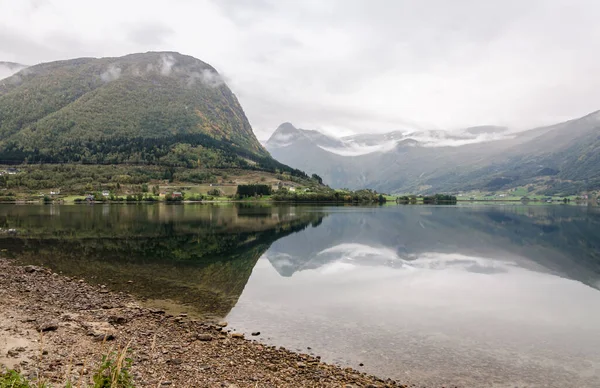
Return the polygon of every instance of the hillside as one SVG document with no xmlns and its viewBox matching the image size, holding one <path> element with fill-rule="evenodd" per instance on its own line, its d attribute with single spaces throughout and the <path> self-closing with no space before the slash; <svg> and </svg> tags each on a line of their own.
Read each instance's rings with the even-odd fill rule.
<svg viewBox="0 0 600 388">
<path fill-rule="evenodd" d="M 243 168 L 290 171 L 300 174 L 273 160 L 257 140 L 237 99 L 214 68 L 198 59 L 172 52 L 150 52 L 115 58 L 83 58 L 35 65 L 0 82 L 0 162 L 5 163 L 67 163 L 72 162 L 90 164 L 150 164 L 185 167 L 220 168 Z"/>
<path fill-rule="evenodd" d="M 339 144 L 334 146 L 326 145 L 320 137 L 286 123 L 285 134 L 279 127 L 265 145 L 275 158 L 297 168 L 314 171 L 333 187 L 347 187 L 353 189 L 368 187 L 387 192 L 400 193 L 404 192 L 427 193 L 446 191 L 454 192 L 470 190 L 501 190 L 530 184 L 535 190 L 548 194 L 574 194 L 600 187 L 600 111 L 581 118 L 548 127 L 538 128 L 515 134 L 508 133 L 503 127 L 485 126 L 468 128 L 461 132 L 450 134 L 444 131 L 394 132 L 384 134 L 358 135 L 337 139 L 328 137 L 327 144 Z"/>
</svg>

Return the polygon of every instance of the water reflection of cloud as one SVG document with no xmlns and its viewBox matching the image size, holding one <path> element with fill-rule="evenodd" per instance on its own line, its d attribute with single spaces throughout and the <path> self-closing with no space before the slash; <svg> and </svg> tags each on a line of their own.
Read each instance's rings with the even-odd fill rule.
<svg viewBox="0 0 600 388">
<path fill-rule="evenodd" d="M 321 251 L 316 255 L 321 261 L 321 273 L 329 273 L 352 269 L 361 266 L 386 266 L 393 268 L 430 270 L 458 270 L 475 273 L 486 274 L 507 273 L 509 268 L 515 266 L 514 262 L 465 255 L 430 252 L 413 255 L 405 254 L 403 259 L 396 250 L 384 247 L 377 247 L 355 243 L 348 243 L 334 246 Z"/>
<path fill-rule="evenodd" d="M 510 268 L 516 265 L 514 262 L 509 261 L 462 255 L 464 254 L 450 254 L 430 252 L 419 254 L 417 258 L 411 261 L 410 265 L 416 268 L 426 269 L 443 270 L 451 269 L 454 270 L 462 270 L 475 273 L 488 274 L 503 273 L 508 272 Z"/>
<path fill-rule="evenodd" d="M 317 253 L 317 258 L 321 261 L 343 263 L 353 263 L 358 266 L 374 266 L 372 265 L 388 266 L 394 268 L 401 267 L 406 264 L 406 261 L 399 257 L 393 249 L 382 247 L 376 247 L 363 244 L 353 243 L 345 243 L 328 248 Z"/>
</svg>

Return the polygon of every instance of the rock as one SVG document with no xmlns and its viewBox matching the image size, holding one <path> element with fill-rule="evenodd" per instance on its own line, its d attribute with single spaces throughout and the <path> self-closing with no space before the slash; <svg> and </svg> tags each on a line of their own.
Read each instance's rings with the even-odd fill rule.
<svg viewBox="0 0 600 388">
<path fill-rule="evenodd" d="M 259 336 L 261 333 L 258 331 L 254 332 L 252 332 L 251 335 L 254 336 Z"/>
<path fill-rule="evenodd" d="M 231 336 L 233 338 L 239 338 L 243 339 L 244 338 L 244 334 L 242 333 L 232 333 Z"/>
<path fill-rule="evenodd" d="M 165 310 L 159 309 L 150 309 L 150 312 L 154 314 L 165 314 Z"/>
<path fill-rule="evenodd" d="M 39 272 L 43 271 L 43 268 L 31 265 L 28 265 L 24 267 L 25 272 L 30 273 Z"/>
<path fill-rule="evenodd" d="M 297 365 L 298 368 L 306 368 L 306 364 L 302 362 L 298 362 Z"/>
<path fill-rule="evenodd" d="M 11 357 L 15 358 L 19 356 L 19 352 L 15 349 L 10 349 L 9 351 L 8 349 L 7 356 L 10 357 Z"/>
<path fill-rule="evenodd" d="M 164 381 L 159 384 L 162 386 L 167 386 L 172 385 L 172 382 L 170 381 Z"/>
<path fill-rule="evenodd" d="M 217 325 L 217 326 L 221 327 L 225 327 L 228 326 L 228 322 L 224 321 L 220 321 L 222 322 L 218 322 Z"/>
<path fill-rule="evenodd" d="M 181 359 L 177 358 L 173 359 L 171 359 L 167 361 L 168 364 L 175 365 L 180 365 L 184 362 Z"/>
<path fill-rule="evenodd" d="M 111 324 L 115 325 L 119 324 L 124 324 L 127 322 L 127 318 L 126 318 L 122 316 L 112 315 L 108 317 L 108 322 Z"/>
<path fill-rule="evenodd" d="M 213 339 L 212 335 L 205 333 L 200 333 L 202 334 L 198 334 L 196 338 L 201 341 L 212 341 Z"/>
<path fill-rule="evenodd" d="M 111 341 L 115 339 L 115 337 L 113 334 L 105 333 L 97 333 L 93 334 L 93 341 L 98 342 L 100 342 Z"/>
<path fill-rule="evenodd" d="M 46 321 L 38 326 L 38 331 L 43 332 L 54 331 L 58 329 L 58 322 L 56 321 Z"/>
<path fill-rule="evenodd" d="M 364 366 L 364 363 L 359 363 L 359 366 L 362 366 L 360 367 Z"/>
</svg>

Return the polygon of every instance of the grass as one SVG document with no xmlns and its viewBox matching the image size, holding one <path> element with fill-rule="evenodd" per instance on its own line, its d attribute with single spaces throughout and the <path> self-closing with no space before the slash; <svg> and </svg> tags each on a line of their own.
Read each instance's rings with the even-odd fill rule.
<svg viewBox="0 0 600 388">
<path fill-rule="evenodd" d="M 84 378 L 80 374 L 80 380 L 76 385 L 69 379 L 70 367 L 70 363 L 63 387 L 68 388 L 135 388 L 134 382 L 130 372 L 132 361 L 128 356 L 129 350 L 128 345 L 116 351 L 108 351 L 102 358 L 101 362 L 92 375 L 92 385 L 80 381 Z M 8 370 L 0 373 L 0 388 L 52 388 L 52 386 L 41 380 L 35 381 L 29 381 L 17 371 L 13 370 Z M 85 362 L 81 373 L 85 367 Z"/>
<path fill-rule="evenodd" d="M 8 371 L 0 373 L 0 388 L 39 388 L 46 387 L 43 385 L 33 385 L 20 374 L 16 371 L 12 370 L 8 370 Z"/>
</svg>

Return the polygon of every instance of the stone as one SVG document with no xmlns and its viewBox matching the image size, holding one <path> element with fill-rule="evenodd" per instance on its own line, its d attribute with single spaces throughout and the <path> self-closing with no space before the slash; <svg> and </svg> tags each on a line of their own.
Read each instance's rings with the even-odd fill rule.
<svg viewBox="0 0 600 388">
<path fill-rule="evenodd" d="M 162 386 L 167 386 L 172 385 L 172 382 L 170 381 L 164 381 L 159 384 Z"/>
<path fill-rule="evenodd" d="M 254 332 L 252 332 L 251 335 L 254 336 L 259 336 L 261 333 L 258 331 Z"/>
<path fill-rule="evenodd" d="M 54 331 L 58 329 L 58 322 L 56 321 L 46 321 L 38 326 L 38 331 L 43 332 Z"/>
<path fill-rule="evenodd" d="M 298 362 L 297 365 L 298 368 L 306 368 L 306 364 L 302 362 Z"/>
<path fill-rule="evenodd" d="M 180 365 L 184 362 L 181 359 L 177 358 L 173 359 L 171 359 L 167 361 L 168 364 L 175 365 Z"/>
<path fill-rule="evenodd" d="M 243 339 L 244 338 L 244 334 L 242 333 L 232 333 L 231 336 L 233 338 L 239 338 Z"/>
<path fill-rule="evenodd" d="M 214 340 L 213 339 L 213 336 L 209 334 L 205 333 L 200 333 L 202 334 L 198 334 L 196 338 L 200 341 L 205 341 L 205 342 Z"/>
<path fill-rule="evenodd" d="M 31 265 L 28 265 L 24 267 L 25 272 L 30 273 L 38 272 L 43 271 L 43 268 Z"/>
<path fill-rule="evenodd" d="M 98 342 L 100 342 L 111 341 L 115 339 L 115 337 L 113 334 L 105 333 L 97 333 L 93 334 L 93 341 Z"/>
<path fill-rule="evenodd" d="M 8 349 L 7 356 L 10 357 L 11 357 L 15 358 L 19 356 L 19 352 L 15 349 L 10 349 L 9 351 Z"/>
<path fill-rule="evenodd" d="M 217 325 L 217 326 L 221 327 L 225 327 L 228 326 L 228 322 L 224 321 L 220 321 L 222 322 L 218 322 Z"/>
<path fill-rule="evenodd" d="M 108 317 L 108 322 L 114 325 L 120 324 L 124 324 L 127 322 L 127 318 L 126 318 L 122 316 L 112 315 Z"/>
</svg>

